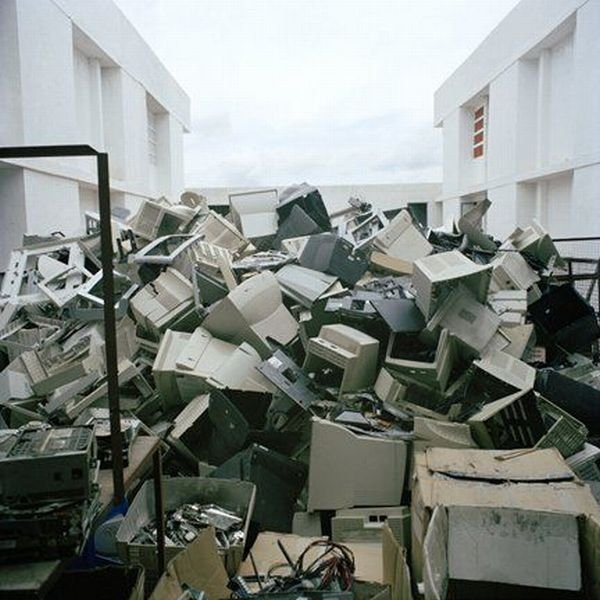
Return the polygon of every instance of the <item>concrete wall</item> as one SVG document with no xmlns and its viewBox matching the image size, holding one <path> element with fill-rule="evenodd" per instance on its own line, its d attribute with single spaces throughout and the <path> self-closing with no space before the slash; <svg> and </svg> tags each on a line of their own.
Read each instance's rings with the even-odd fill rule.
<svg viewBox="0 0 600 600">
<path fill-rule="evenodd" d="M 13 248 L 21 245 L 22 233 L 25 229 L 26 223 L 25 205 L 22 201 L 24 194 L 23 170 L 16 167 L 2 167 L 0 173 L 0 271 L 4 271 L 8 265 L 9 253 Z"/>
<path fill-rule="evenodd" d="M 0 137 L 4 145 L 88 144 L 109 153 L 112 195 L 120 202 L 134 207 L 144 198 L 165 195 L 176 199 L 183 190 L 182 134 L 190 128 L 190 100 L 137 32 L 111 0 L 1 0 L 0 6 Z M 21 186 L 5 183 L 0 188 L 0 203 L 7 206 L 24 205 L 25 223 L 19 220 L 9 232 L 9 221 L 0 220 L 0 238 L 19 238 L 24 233 L 46 233 L 57 228 L 72 234 L 81 224 L 80 206 L 90 206 L 96 179 L 95 161 L 87 158 L 9 160 L 4 163 L 23 169 Z M 161 113 L 157 144 L 160 149 L 156 165 L 150 165 L 148 131 L 148 101 Z M 6 196 L 16 192 L 22 194 L 18 200 Z M 18 235 L 13 228 L 20 222 Z"/>
<path fill-rule="evenodd" d="M 589 190 L 600 166 L 600 6 L 600 0 L 522 0 L 474 52 L 441 87 L 435 94 L 435 123 L 443 127 L 444 171 L 442 201 L 445 220 L 455 205 L 479 195 L 489 197 L 494 204 L 487 220 L 488 231 L 501 237 L 536 218 L 556 236 L 598 235 L 600 220 L 592 221 L 585 214 L 598 217 L 597 200 L 592 200 Z M 473 158 L 474 107 L 487 100 L 488 117 L 485 127 L 485 148 L 483 157 Z"/>
<path fill-rule="evenodd" d="M 441 210 L 433 204 L 441 193 L 441 183 L 392 184 L 342 185 L 316 185 L 320 192 L 329 214 L 348 208 L 347 200 L 351 197 L 356 197 L 383 210 L 392 210 L 406 206 L 410 203 L 428 203 L 428 220 L 430 225 L 437 226 L 441 224 Z M 248 190 L 248 188 L 192 188 L 189 190 L 204 195 L 211 205 L 229 205 L 228 194 Z M 284 187 L 278 187 L 278 192 L 282 191 Z M 260 189 L 269 189 L 268 185 Z"/>
</svg>

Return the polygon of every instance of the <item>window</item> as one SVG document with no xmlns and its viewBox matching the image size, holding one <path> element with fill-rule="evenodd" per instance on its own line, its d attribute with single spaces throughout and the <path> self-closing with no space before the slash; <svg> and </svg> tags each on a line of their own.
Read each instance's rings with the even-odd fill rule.
<svg viewBox="0 0 600 600">
<path fill-rule="evenodd" d="M 484 155 L 485 139 L 486 109 L 484 104 L 474 110 L 473 144 L 473 158 L 479 158 Z"/>
</svg>

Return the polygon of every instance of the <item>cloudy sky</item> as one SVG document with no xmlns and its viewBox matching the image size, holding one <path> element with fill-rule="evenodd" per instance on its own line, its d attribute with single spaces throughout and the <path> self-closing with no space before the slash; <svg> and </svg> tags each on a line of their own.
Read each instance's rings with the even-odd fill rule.
<svg viewBox="0 0 600 600">
<path fill-rule="evenodd" d="M 421 182 L 441 180 L 441 132 L 432 126 L 433 93 L 514 6 L 518 0 L 114 0 L 191 97 L 192 132 L 185 136 L 186 185 L 191 187 L 283 185 L 306 180 L 316 184 Z"/>
</svg>

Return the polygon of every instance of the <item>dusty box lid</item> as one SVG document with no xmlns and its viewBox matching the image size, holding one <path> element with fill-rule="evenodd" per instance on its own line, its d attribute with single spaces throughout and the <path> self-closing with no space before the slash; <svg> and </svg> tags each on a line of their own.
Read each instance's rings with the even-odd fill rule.
<svg viewBox="0 0 600 600">
<path fill-rule="evenodd" d="M 518 508 L 570 514 L 600 514 L 600 509 L 588 486 L 577 480 L 556 449 L 496 450 L 430 448 L 425 452 L 415 452 L 415 481 L 413 485 L 413 511 L 425 507 L 433 508 L 437 503 L 446 506 L 472 506 Z"/>
<path fill-rule="evenodd" d="M 552 448 L 529 451 L 483 450 L 429 448 L 426 452 L 427 465 L 432 472 L 441 473 L 455 478 L 496 481 L 500 480 L 514 482 L 534 482 L 567 481 L 574 479 L 574 475 L 557 450 Z"/>
</svg>

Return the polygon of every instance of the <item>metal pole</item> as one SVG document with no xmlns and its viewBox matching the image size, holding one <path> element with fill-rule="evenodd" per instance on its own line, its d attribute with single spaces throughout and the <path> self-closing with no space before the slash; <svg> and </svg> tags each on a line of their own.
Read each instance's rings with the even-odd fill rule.
<svg viewBox="0 0 600 600">
<path fill-rule="evenodd" d="M 153 456 L 153 471 L 154 487 L 155 513 L 157 528 L 157 554 L 158 572 L 160 578 L 165 569 L 165 521 L 163 495 L 162 478 L 161 449 L 159 444 Z"/>
<path fill-rule="evenodd" d="M 110 418 L 112 468 L 114 494 L 113 501 L 115 505 L 120 505 L 125 497 L 123 467 L 123 450 L 120 421 L 120 413 L 117 350 L 113 268 L 113 252 L 111 228 L 110 195 L 108 153 L 97 153 L 97 160 L 99 208 L 100 218 L 101 258 L 103 275 L 102 279 L 104 306 L 105 349 L 106 355 L 107 383 Z"/>
</svg>

